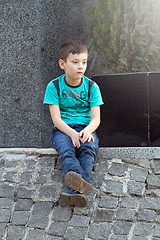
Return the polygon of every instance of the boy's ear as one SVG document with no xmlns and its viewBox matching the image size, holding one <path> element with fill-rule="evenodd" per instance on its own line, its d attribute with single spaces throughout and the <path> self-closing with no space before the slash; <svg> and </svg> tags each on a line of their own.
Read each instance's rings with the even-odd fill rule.
<svg viewBox="0 0 160 240">
<path fill-rule="evenodd" d="M 64 60 L 60 59 L 59 60 L 59 64 L 60 68 L 64 70 L 64 69 L 65 65 L 64 67 L 65 63 Z"/>
</svg>

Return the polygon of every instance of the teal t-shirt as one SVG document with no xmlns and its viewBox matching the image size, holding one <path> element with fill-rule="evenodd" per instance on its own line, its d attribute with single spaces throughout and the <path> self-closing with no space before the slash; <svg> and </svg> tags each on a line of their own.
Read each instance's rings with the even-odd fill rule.
<svg viewBox="0 0 160 240">
<path fill-rule="evenodd" d="M 83 124 L 87 125 L 90 123 L 91 119 L 91 111 L 90 111 L 92 107 L 102 105 L 103 103 L 102 97 L 99 89 L 98 85 L 94 82 L 90 90 L 90 97 L 88 93 L 89 91 L 89 83 L 90 79 L 85 76 L 82 77 L 81 83 L 77 86 L 72 86 L 68 85 L 65 79 L 65 74 L 49 82 L 45 92 L 44 101 L 43 103 L 49 105 L 47 104 L 59 105 L 62 120 L 66 123 L 69 124 L 75 123 L 76 124 Z M 59 95 L 58 93 L 54 83 L 54 81 L 58 79 L 59 87 Z"/>
</svg>

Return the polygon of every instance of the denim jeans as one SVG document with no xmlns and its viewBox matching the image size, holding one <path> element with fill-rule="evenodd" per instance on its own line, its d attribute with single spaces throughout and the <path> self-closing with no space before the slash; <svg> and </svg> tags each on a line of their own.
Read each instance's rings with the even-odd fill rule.
<svg viewBox="0 0 160 240">
<path fill-rule="evenodd" d="M 64 173 L 66 175 L 69 171 L 73 171 L 81 175 L 84 180 L 88 182 L 90 178 L 90 176 L 93 166 L 95 160 L 96 154 L 98 147 L 98 140 L 97 136 L 95 132 L 93 133 L 92 134 L 94 138 L 94 143 L 93 141 L 82 143 L 81 144 L 79 148 L 75 148 L 70 137 L 56 128 L 53 128 L 52 135 L 52 143 L 54 150 L 55 148 L 58 153 L 61 161 L 61 166 Z M 69 126 L 78 132 L 79 132 L 86 127 L 84 125 L 76 124 L 70 124 Z"/>
</svg>

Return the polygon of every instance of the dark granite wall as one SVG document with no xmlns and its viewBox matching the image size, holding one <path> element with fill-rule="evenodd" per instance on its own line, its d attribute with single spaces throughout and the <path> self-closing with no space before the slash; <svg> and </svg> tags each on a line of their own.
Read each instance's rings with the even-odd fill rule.
<svg viewBox="0 0 160 240">
<path fill-rule="evenodd" d="M 80 39 L 86 42 L 91 52 L 87 74 L 89 77 L 98 71 L 97 56 L 92 49 L 89 38 L 87 20 L 84 11 L 86 4 L 96 2 L 96 0 L 60 0 L 56 1 L 52 0 L 5 0 L 1 0 L 0 5 L 0 14 L 2 30 L 1 31 L 1 49 L 2 57 L 0 57 L 0 65 L 2 66 L 0 79 L 1 83 L 0 92 L 0 147 L 50 147 L 50 134 L 52 125 L 47 107 L 42 105 L 44 92 L 48 82 L 62 73 L 58 66 L 57 48 L 59 44 L 68 39 Z"/>
</svg>

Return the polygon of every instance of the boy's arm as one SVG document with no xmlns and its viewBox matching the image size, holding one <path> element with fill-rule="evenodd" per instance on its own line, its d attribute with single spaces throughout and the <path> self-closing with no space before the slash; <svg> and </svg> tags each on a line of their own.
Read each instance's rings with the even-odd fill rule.
<svg viewBox="0 0 160 240">
<path fill-rule="evenodd" d="M 100 123 L 100 106 L 96 106 L 91 108 L 91 121 L 87 127 L 86 127 L 80 132 L 81 142 L 84 143 L 87 141 L 90 142 L 91 140 L 94 141 L 94 137 L 92 136 L 92 132 L 94 132 L 98 127 Z"/>
<path fill-rule="evenodd" d="M 50 104 L 49 107 L 50 112 L 52 120 L 54 124 L 59 130 L 63 132 L 70 137 L 73 143 L 74 147 L 75 147 L 79 148 L 80 146 L 80 142 L 79 133 L 67 125 L 61 118 L 60 110 L 58 105 L 54 105 Z"/>
</svg>

